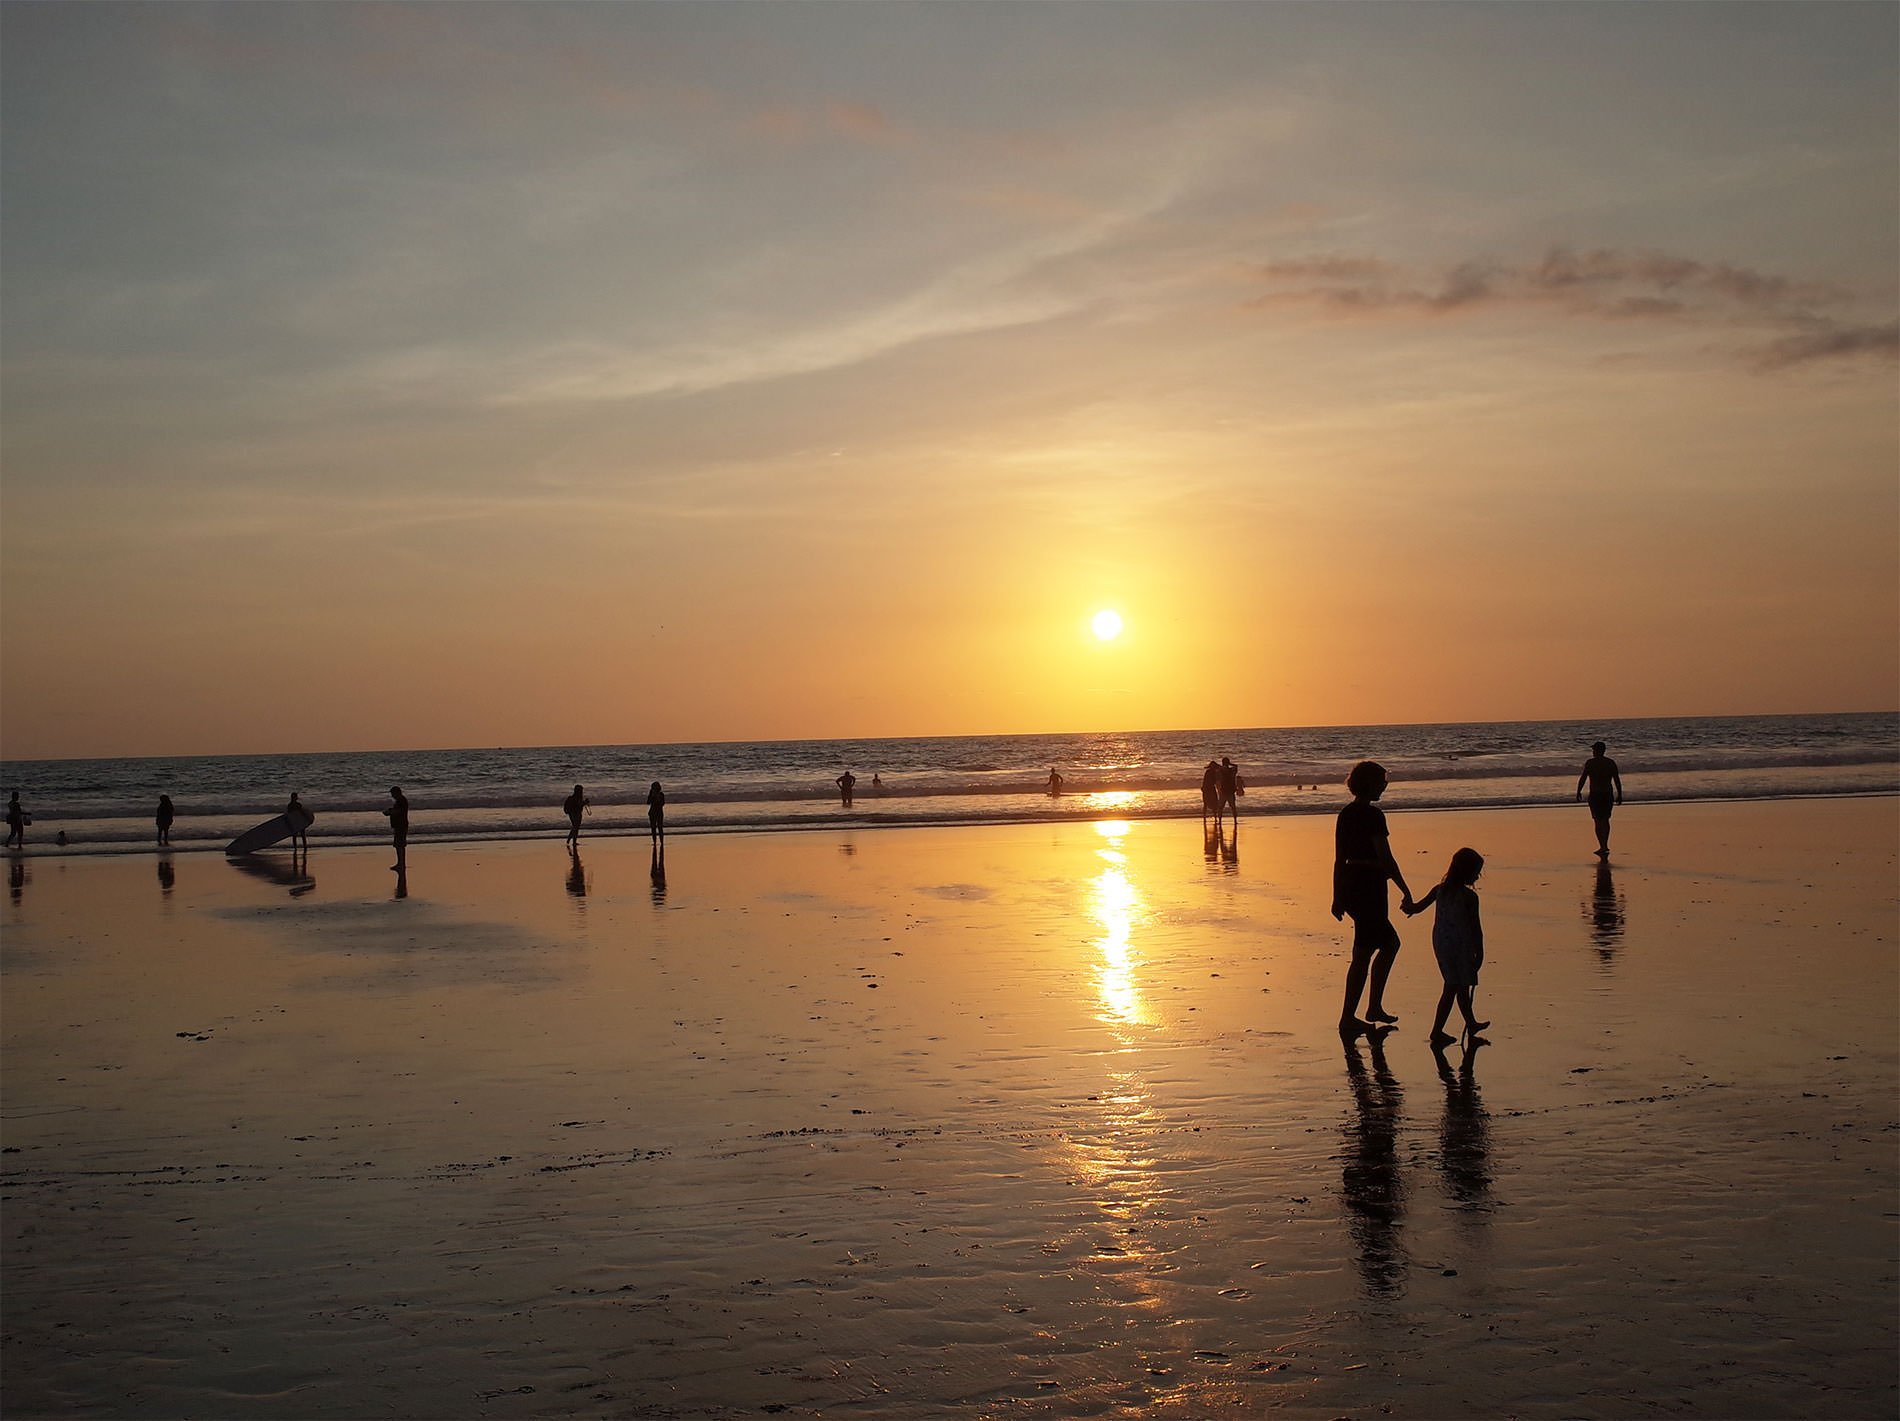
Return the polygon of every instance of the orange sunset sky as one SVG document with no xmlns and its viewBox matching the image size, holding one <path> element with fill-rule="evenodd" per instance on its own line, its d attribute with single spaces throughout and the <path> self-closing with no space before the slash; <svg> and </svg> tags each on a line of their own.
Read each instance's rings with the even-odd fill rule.
<svg viewBox="0 0 1900 1421">
<path fill-rule="evenodd" d="M 5 5 L 0 268 L 0 749 L 8 758 L 1598 716 L 1892 709 L 1900 699 L 1900 420 L 1895 392 L 1900 8 L 1889 4 L 792 4 Z M 1113 641 L 1089 631 L 1102 607 L 1126 619 Z"/>
</svg>

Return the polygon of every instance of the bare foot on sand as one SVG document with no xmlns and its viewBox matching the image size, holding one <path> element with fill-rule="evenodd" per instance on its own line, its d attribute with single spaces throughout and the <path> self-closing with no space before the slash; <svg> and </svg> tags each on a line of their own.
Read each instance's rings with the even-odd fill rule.
<svg viewBox="0 0 1900 1421">
<path fill-rule="evenodd" d="M 1355 1017 L 1341 1017 L 1338 1028 L 1341 1036 L 1347 1036 L 1363 1034 L 1373 1029 L 1368 1022 Z"/>
<path fill-rule="evenodd" d="M 1366 1013 L 1366 1019 L 1371 1022 L 1391 1024 L 1398 1021 L 1398 1017 L 1381 1009 L 1369 1009 Z"/>
<path fill-rule="evenodd" d="M 1454 1043 L 1459 1039 L 1442 1031 L 1437 1031 L 1432 1034 L 1429 1039 L 1431 1046 L 1441 1049 Z"/>
</svg>

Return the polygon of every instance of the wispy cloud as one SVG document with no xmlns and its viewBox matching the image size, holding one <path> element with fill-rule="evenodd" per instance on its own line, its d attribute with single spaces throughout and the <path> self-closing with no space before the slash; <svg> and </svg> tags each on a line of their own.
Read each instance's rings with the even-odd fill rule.
<svg viewBox="0 0 1900 1421">
<path fill-rule="evenodd" d="M 1308 306 L 1345 316 L 1442 317 L 1489 308 L 1536 307 L 1582 318 L 1698 323 L 1734 331 L 1787 326 L 1790 332 L 1760 345 L 1758 334 L 1737 347 L 1737 355 L 1758 370 L 1778 370 L 1816 361 L 1858 357 L 1894 357 L 1897 323 L 1869 323 L 1851 316 L 1852 294 L 1840 288 L 1725 263 L 1704 261 L 1662 252 L 1554 247 L 1535 262 L 1514 263 L 1488 258 L 1470 259 L 1430 272 L 1365 255 L 1327 253 L 1272 260 L 1258 265 L 1254 277 L 1268 289 L 1247 302 L 1254 308 Z"/>
<path fill-rule="evenodd" d="M 1865 355 L 1893 359 L 1900 356 L 1900 319 L 1882 324 L 1862 325 L 1819 323 L 1813 328 L 1776 339 L 1757 349 L 1754 362 L 1759 369 L 1773 371 L 1813 361 Z"/>
</svg>

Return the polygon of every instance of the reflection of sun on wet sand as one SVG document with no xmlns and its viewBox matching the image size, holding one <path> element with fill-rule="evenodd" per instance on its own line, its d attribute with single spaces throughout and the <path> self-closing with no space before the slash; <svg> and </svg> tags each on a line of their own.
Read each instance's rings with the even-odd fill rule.
<svg viewBox="0 0 1900 1421">
<path fill-rule="evenodd" d="M 1399 785 L 1385 801 L 1416 879 L 1465 842 L 1486 852 L 1485 1048 L 1431 1053 L 1420 1029 L 1440 988 L 1425 920 L 1407 920 L 1388 999 L 1405 1026 L 1344 1044 L 1333 1029 L 1348 930 L 1327 916 L 1331 818 L 1247 821 L 1248 855 L 1210 859 L 1193 821 L 674 838 L 588 841 L 586 861 L 541 844 L 410 846 L 405 897 L 393 896 L 385 850 L 318 849 L 244 872 L 208 856 L 78 861 L 12 877 L 4 911 L 6 1357 L 9 1413 L 326 1414 L 818 1413 L 1229 1414 L 1878 1415 L 1895 1406 L 1893 800 L 1629 807 L 1618 819 L 1614 882 L 1578 844 L 1574 810 L 1406 814 Z"/>
</svg>

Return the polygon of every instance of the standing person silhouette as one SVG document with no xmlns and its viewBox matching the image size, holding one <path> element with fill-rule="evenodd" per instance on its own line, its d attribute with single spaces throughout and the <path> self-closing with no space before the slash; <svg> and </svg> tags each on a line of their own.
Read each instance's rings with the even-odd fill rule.
<svg viewBox="0 0 1900 1421">
<path fill-rule="evenodd" d="M 382 812 L 389 818 L 397 862 L 389 867 L 401 874 L 406 870 L 406 844 L 409 826 L 409 803 L 400 787 L 391 787 L 392 804 Z"/>
<path fill-rule="evenodd" d="M 1337 815 L 1332 915 L 1339 920 L 1350 914 L 1355 925 L 1339 1030 L 1348 1035 L 1371 1030 L 1371 1023 L 1390 1024 L 1398 1019 L 1384 1009 L 1383 992 L 1401 941 L 1389 917 L 1386 884 L 1389 879 L 1400 887 L 1403 907 L 1410 908 L 1413 898 L 1390 849 L 1386 819 L 1376 803 L 1389 784 L 1385 768 L 1373 761 L 1356 763 L 1345 784 L 1354 798 Z M 1364 1020 L 1357 1015 L 1359 999 L 1369 980 L 1370 987 Z"/>
<path fill-rule="evenodd" d="M 1219 783 L 1220 803 L 1224 811 L 1237 817 L 1236 797 L 1240 790 L 1240 780 L 1238 768 L 1229 757 L 1223 756 L 1220 761 Z"/>
<path fill-rule="evenodd" d="M 853 791 L 857 778 L 848 770 L 835 780 L 841 791 L 842 806 L 846 808 L 852 807 L 853 799 Z"/>
<path fill-rule="evenodd" d="M 650 837 L 657 842 L 664 838 L 664 807 L 666 800 L 660 782 L 654 780 L 651 784 L 647 800 Z"/>
<path fill-rule="evenodd" d="M 24 847 L 24 828 L 31 818 L 25 812 L 21 803 L 19 791 L 15 790 L 10 795 L 6 812 L 6 820 L 8 832 L 4 847 Z"/>
<path fill-rule="evenodd" d="M 298 792 L 293 792 L 283 813 L 292 826 L 291 842 L 294 850 L 300 847 L 307 850 L 307 829 L 315 816 L 301 804 Z"/>
<path fill-rule="evenodd" d="M 169 846 L 169 831 L 175 819 L 175 809 L 168 794 L 160 794 L 155 820 L 157 833 L 156 841 L 159 846 Z"/>
<path fill-rule="evenodd" d="M 1613 808 L 1622 802 L 1623 794 L 1617 762 L 1606 756 L 1606 742 L 1598 741 L 1592 745 L 1592 757 L 1583 765 L 1576 789 L 1576 799 L 1582 800 L 1587 784 L 1589 807 L 1599 845 L 1595 856 L 1608 859 L 1611 817 Z"/>
<path fill-rule="evenodd" d="M 1047 793 L 1052 797 L 1059 797 L 1063 791 L 1064 780 L 1056 768 L 1052 766 L 1046 783 Z"/>
<path fill-rule="evenodd" d="M 1204 817 L 1211 815 L 1219 816 L 1220 810 L 1220 789 L 1221 767 L 1217 760 L 1210 759 L 1204 769 L 1201 785 L 1201 793 Z"/>
<path fill-rule="evenodd" d="M 562 807 L 564 813 L 570 822 L 570 828 L 567 838 L 567 843 L 571 850 L 577 849 L 583 813 L 589 802 L 585 795 L 583 785 L 576 784 L 571 795 L 564 800 Z"/>
</svg>

